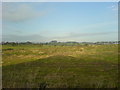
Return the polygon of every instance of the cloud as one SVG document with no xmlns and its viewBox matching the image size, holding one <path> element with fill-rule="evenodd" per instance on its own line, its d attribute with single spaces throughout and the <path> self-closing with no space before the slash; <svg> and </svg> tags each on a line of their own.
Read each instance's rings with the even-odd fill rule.
<svg viewBox="0 0 120 90">
<path fill-rule="evenodd" d="M 69 33 L 69 34 L 65 36 L 55 37 L 54 38 L 58 39 L 71 38 L 76 38 L 87 37 L 98 36 L 111 34 L 116 33 L 117 35 L 117 32 L 101 32 L 87 33 L 76 33 L 73 32 Z"/>
<path fill-rule="evenodd" d="M 28 41 L 37 42 L 42 42 L 46 40 L 47 40 L 47 38 L 40 35 L 14 35 L 10 34 L 12 35 L 3 35 L 2 37 L 2 41 L 10 41 L 14 42 L 12 41 L 17 42 L 24 42 Z"/>
<path fill-rule="evenodd" d="M 2 9 L 3 7 L 3 13 L 2 11 L 3 15 L 3 20 L 15 22 L 19 22 L 29 20 L 37 17 L 42 16 L 47 12 L 44 11 L 39 11 L 41 12 L 36 11 L 33 7 L 28 4 L 22 4 L 24 3 L 20 4 L 16 4 L 16 5 L 12 3 L 13 4 L 9 3 L 3 3 Z"/>
<path fill-rule="evenodd" d="M 107 40 L 111 39 L 111 37 L 117 38 L 118 32 L 98 32 L 94 33 L 96 32 L 92 33 L 75 33 L 71 32 L 71 33 L 66 34 L 66 36 L 51 37 L 48 37 L 35 34 L 33 35 L 13 35 L 11 34 L 7 35 L 3 35 L 2 37 L 2 41 L 18 42 L 24 42 L 28 41 L 35 42 L 48 42 L 53 40 L 64 41 L 71 41 L 69 40 L 78 41 L 85 41 L 83 40 L 87 41 L 91 41 L 104 40 L 109 39 Z M 116 36 L 112 35 L 114 36 L 108 34 L 116 34 Z"/>
<path fill-rule="evenodd" d="M 63 41 L 76 41 L 80 42 L 83 41 L 81 42 L 88 41 L 94 41 L 92 42 L 97 41 L 105 41 L 114 40 L 112 41 L 117 40 L 118 36 L 118 32 L 100 32 L 86 33 L 78 33 L 72 32 L 70 33 L 69 33 L 65 36 L 63 36 L 53 37 L 52 40 Z"/>
<path fill-rule="evenodd" d="M 117 5 L 113 5 L 109 7 L 107 7 L 114 11 L 117 11 L 118 10 L 118 6 Z"/>
<path fill-rule="evenodd" d="M 103 35 L 116 33 L 118 32 L 97 32 L 95 33 L 70 33 L 69 37 L 79 37 L 90 36 L 94 36 Z"/>
</svg>

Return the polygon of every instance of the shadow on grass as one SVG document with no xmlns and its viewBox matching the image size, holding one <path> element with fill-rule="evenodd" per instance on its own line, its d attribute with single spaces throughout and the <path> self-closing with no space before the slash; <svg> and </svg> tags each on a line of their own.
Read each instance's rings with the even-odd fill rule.
<svg viewBox="0 0 120 90">
<path fill-rule="evenodd" d="M 86 60 L 69 56 L 65 56 L 60 55 L 56 56 L 52 56 L 47 58 L 41 59 L 39 59 L 35 61 L 27 62 L 13 65 L 3 66 L 3 71 L 2 75 L 3 81 L 3 88 L 37 88 L 41 87 L 48 88 L 114 88 L 118 87 L 117 82 L 117 65 L 115 65 L 105 62 L 101 61 L 103 62 L 86 62 Z"/>
</svg>

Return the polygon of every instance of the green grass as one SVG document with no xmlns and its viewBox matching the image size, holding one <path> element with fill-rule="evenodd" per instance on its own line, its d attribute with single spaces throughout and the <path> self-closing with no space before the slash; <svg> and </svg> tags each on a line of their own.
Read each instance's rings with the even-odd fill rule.
<svg viewBox="0 0 120 90">
<path fill-rule="evenodd" d="M 19 45 L 15 46 L 9 45 L 3 45 L 2 48 L 3 49 L 2 54 L 3 64 L 2 62 L 3 68 L 2 74 L 3 82 L 3 87 L 6 88 L 38 88 L 42 82 L 47 84 L 47 88 L 114 88 L 118 87 L 118 45 L 98 45 L 78 46 L 58 46 L 42 45 L 44 46 L 38 45 Z"/>
</svg>

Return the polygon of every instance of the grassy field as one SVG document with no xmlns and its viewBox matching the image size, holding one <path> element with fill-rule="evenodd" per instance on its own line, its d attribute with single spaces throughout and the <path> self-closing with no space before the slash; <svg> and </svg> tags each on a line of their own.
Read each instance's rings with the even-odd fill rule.
<svg viewBox="0 0 120 90">
<path fill-rule="evenodd" d="M 32 45 L 18 45 L 14 46 L 10 45 L 3 45 L 2 48 L 2 63 L 3 67 L 2 68 L 3 88 L 37 88 L 41 85 L 43 84 L 45 85 L 46 83 L 46 88 L 114 88 L 118 87 L 118 45 L 93 45 L 73 46 L 62 46 L 38 45 L 34 45 L 30 44 Z"/>
</svg>

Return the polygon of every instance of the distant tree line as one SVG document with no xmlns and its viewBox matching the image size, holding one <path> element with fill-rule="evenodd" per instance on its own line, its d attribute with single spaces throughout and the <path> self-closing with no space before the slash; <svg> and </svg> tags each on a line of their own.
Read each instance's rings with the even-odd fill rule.
<svg viewBox="0 0 120 90">
<path fill-rule="evenodd" d="M 25 44 L 23 45 L 33 44 L 46 45 L 66 45 L 70 46 L 75 45 L 92 45 L 97 44 L 95 45 L 108 44 L 120 44 L 120 41 L 108 41 L 94 42 L 77 42 L 73 41 L 65 42 L 57 42 L 55 39 L 54 41 L 46 42 L 42 42 L 36 43 L 28 41 L 26 42 L 1 42 L 0 44 L 4 45 L 8 45 L 9 44 L 15 46 L 13 45 L 18 45 Z"/>
</svg>

